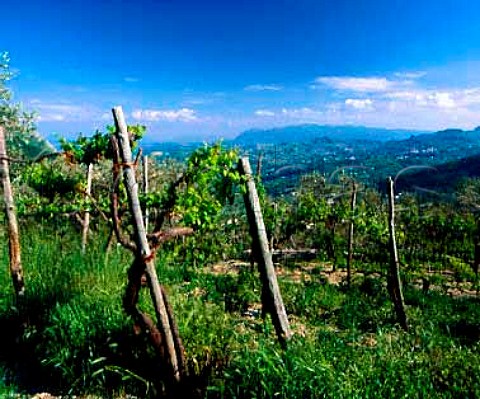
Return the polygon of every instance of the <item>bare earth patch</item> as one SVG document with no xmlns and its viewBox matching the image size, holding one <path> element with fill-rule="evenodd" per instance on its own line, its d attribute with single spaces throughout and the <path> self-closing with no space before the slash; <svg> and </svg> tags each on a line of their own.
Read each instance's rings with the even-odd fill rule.
<svg viewBox="0 0 480 399">
<path fill-rule="evenodd" d="M 205 271 L 212 274 L 217 275 L 233 274 L 237 274 L 243 269 L 250 268 L 250 263 L 236 260 L 228 260 L 230 261 L 216 263 L 206 268 Z"/>
</svg>

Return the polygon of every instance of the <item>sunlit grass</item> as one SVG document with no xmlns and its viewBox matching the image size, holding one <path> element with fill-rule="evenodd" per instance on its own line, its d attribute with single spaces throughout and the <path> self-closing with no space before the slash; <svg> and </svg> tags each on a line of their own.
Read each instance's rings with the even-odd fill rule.
<svg viewBox="0 0 480 399">
<path fill-rule="evenodd" d="M 480 308 L 478 298 L 453 298 L 435 290 L 425 293 L 407 280 L 405 295 L 411 328 L 409 334 L 402 331 L 395 321 L 395 315 L 381 276 L 355 277 L 351 289 L 330 284 L 316 272 L 307 278 L 293 280 L 286 274 L 279 277 L 282 293 L 295 335 L 287 350 L 283 350 L 278 343 L 269 317 L 264 321 L 260 317 L 261 286 L 258 273 L 245 266 L 223 274 L 175 260 L 175 251 L 159 252 L 156 259 L 159 277 L 168 293 L 185 347 L 189 372 L 190 397 L 232 398 L 371 398 L 480 397 Z M 121 302 L 132 255 L 115 245 L 107 259 L 104 252 L 105 234 L 93 233 L 86 255 L 81 254 L 78 234 L 74 229 L 56 233 L 50 226 L 23 226 L 22 243 L 26 285 L 26 300 L 16 306 L 7 267 L 8 251 L 6 244 L 2 248 L 0 283 L 0 327 L 5 333 L 0 345 L 0 397 L 44 391 L 60 394 L 96 394 L 103 398 L 133 395 L 140 398 L 157 397 L 161 392 L 156 358 L 145 337 L 135 334 L 132 321 L 124 314 Z M 141 307 L 153 315 L 147 290 L 141 296 Z"/>
</svg>

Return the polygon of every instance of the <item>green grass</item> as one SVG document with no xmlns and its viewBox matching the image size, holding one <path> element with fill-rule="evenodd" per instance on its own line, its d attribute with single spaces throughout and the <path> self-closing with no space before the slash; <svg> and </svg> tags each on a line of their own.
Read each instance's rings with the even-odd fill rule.
<svg viewBox="0 0 480 399">
<path fill-rule="evenodd" d="M 425 294 L 408 283 L 404 289 L 411 329 L 407 334 L 396 324 L 393 308 L 385 289 L 385 282 L 379 277 L 355 278 L 352 288 L 331 285 L 317 274 L 298 282 L 282 276 L 279 283 L 295 335 L 285 351 L 278 345 L 269 316 L 264 322 L 256 313 L 244 313 L 259 306 L 261 289 L 258 274 L 247 267 L 227 274 L 212 273 L 184 262 L 177 263 L 174 255 L 178 250 L 171 248 L 156 257 L 159 277 L 166 288 L 173 306 L 188 360 L 188 397 L 227 398 L 467 398 L 480 397 L 480 307 L 478 298 L 453 298 L 432 290 Z M 2 247 L 0 282 L 0 326 L 4 337 L 0 342 L 0 397 L 46 391 L 59 394 L 96 394 L 102 397 L 120 398 L 128 393 L 142 398 L 155 398 L 161 393 L 156 357 L 144 336 L 134 334 L 132 322 L 124 313 L 121 303 L 128 268 L 132 260 L 130 252 L 114 247 L 107 260 L 103 250 L 106 239 L 102 233 L 95 233 L 85 256 L 81 256 L 78 232 L 66 228 L 58 234 L 46 225 L 22 226 L 22 257 L 25 270 L 26 296 L 22 304 L 15 303 L 7 266 L 8 250 L 6 245 Z M 147 292 L 141 295 L 142 308 L 153 314 Z"/>
</svg>

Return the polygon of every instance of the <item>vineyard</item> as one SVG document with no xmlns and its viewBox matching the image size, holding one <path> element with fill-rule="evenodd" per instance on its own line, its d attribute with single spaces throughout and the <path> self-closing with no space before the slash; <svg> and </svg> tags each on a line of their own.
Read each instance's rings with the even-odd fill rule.
<svg viewBox="0 0 480 399">
<path fill-rule="evenodd" d="M 148 133 L 143 125 L 128 125 L 119 106 L 112 110 L 112 125 L 91 135 L 61 141 L 61 150 L 52 149 L 33 133 L 30 117 L 11 105 L 9 95 L 3 96 L 2 113 L 9 116 L 0 125 L 1 174 L 5 204 L 0 232 L 2 238 L 0 320 L 3 338 L 0 342 L 1 397 L 30 397 L 43 392 L 59 397 L 96 398 L 149 398 L 172 397 L 213 398 L 369 398 L 480 397 L 480 346 L 479 267 L 480 263 L 479 180 L 465 179 L 451 197 L 431 192 L 396 192 L 395 177 L 385 176 L 382 191 L 356 180 L 352 173 L 305 174 L 290 195 L 272 196 L 262 183 L 262 158 L 218 142 L 199 147 L 183 162 L 142 154 L 142 138 Z M 249 159 L 258 160 L 252 171 Z"/>
</svg>

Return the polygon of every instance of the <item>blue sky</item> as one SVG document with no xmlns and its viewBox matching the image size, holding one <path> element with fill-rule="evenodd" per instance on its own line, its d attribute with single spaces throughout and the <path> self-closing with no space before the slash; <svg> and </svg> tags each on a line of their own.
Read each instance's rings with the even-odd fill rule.
<svg viewBox="0 0 480 399">
<path fill-rule="evenodd" d="M 168 141 L 233 137 L 244 130 L 305 123 L 346 124 L 430 130 L 452 127 L 470 128 L 480 125 L 480 2 L 473 0 L 355 0 L 241 0 L 233 1 L 131 0 L 5 1 L 0 50 L 10 52 L 12 67 L 20 72 L 12 84 L 16 99 L 39 114 L 38 126 L 41 133 L 71 135 L 81 131 L 86 135 L 111 123 L 111 106 L 123 105 L 128 122 L 148 125 L 151 139 Z"/>
</svg>

